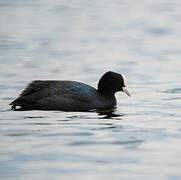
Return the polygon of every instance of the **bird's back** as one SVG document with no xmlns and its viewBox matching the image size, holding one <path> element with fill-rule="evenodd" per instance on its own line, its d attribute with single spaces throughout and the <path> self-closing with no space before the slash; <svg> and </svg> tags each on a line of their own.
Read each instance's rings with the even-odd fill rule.
<svg viewBox="0 0 181 180">
<path fill-rule="evenodd" d="M 68 109 L 73 110 L 79 109 L 83 110 L 89 108 L 94 108 L 92 102 L 95 99 L 99 97 L 99 94 L 98 94 L 96 89 L 90 86 L 80 82 L 72 81 L 32 81 L 34 82 L 30 83 L 20 95 L 20 96 L 11 103 L 12 107 L 13 108 L 17 108 L 15 107 L 20 106 L 22 111 L 23 110 L 39 109 L 46 110 L 70 110 Z"/>
</svg>

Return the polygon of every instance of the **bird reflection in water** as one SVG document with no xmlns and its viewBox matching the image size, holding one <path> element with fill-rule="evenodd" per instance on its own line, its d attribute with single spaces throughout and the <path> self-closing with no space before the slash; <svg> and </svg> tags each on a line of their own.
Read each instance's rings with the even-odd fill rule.
<svg viewBox="0 0 181 180">
<path fill-rule="evenodd" d="M 119 111 L 116 111 L 116 107 L 107 109 L 102 109 L 96 110 L 96 111 L 100 117 L 100 119 L 113 119 L 122 120 L 122 117 L 125 115 L 117 112 Z"/>
</svg>

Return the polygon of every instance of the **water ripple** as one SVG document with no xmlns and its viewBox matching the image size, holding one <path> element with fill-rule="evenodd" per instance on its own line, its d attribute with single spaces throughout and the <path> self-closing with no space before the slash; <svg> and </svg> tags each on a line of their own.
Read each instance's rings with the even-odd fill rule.
<svg viewBox="0 0 181 180">
<path fill-rule="evenodd" d="M 181 92 L 181 88 L 172 88 L 174 89 L 170 89 L 163 91 L 159 91 L 161 92 L 171 94 L 180 94 Z"/>
<path fill-rule="evenodd" d="M 98 141 L 100 142 L 96 141 L 75 141 L 68 144 L 70 146 L 83 146 L 87 145 L 85 146 L 98 145 L 126 145 L 139 144 L 145 142 L 142 140 L 128 140 L 126 141 L 100 141 L 102 142 Z"/>
</svg>

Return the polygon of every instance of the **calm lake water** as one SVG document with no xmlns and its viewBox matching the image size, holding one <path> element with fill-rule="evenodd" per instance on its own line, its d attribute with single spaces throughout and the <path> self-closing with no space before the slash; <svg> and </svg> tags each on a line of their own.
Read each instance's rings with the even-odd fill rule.
<svg viewBox="0 0 181 180">
<path fill-rule="evenodd" d="M 181 35 L 181 0 L 137 0 L 133 1 L 129 0 L 97 0 L 88 1 L 84 0 L 5 0 L 0 0 L 0 180 L 7 180 L 94 180 L 121 180 L 181 180 L 181 174 Z M 61 79 L 81 81 L 96 87 L 99 77 L 108 70 L 124 73 L 127 77 L 132 97 L 128 97 L 122 93 L 117 93 L 118 107 L 114 112 L 69 112 L 47 111 L 33 111 L 15 112 L 10 110 L 9 104 L 32 79 Z"/>
</svg>

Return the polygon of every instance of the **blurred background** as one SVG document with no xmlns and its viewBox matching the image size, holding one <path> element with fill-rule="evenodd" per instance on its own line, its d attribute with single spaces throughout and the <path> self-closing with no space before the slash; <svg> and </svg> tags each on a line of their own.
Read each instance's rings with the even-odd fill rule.
<svg viewBox="0 0 181 180">
<path fill-rule="evenodd" d="M 181 0 L 175 0 L 93 0 L 0 0 L 0 130 L 0 178 L 5 179 L 44 179 L 87 179 L 91 178 L 98 179 L 110 179 L 110 177 L 117 179 L 163 179 L 176 180 L 181 179 L 180 167 L 181 163 L 180 146 L 181 131 L 180 114 L 181 85 Z M 125 74 L 128 80 L 129 88 L 133 97 L 129 98 L 121 94 L 117 94 L 118 106 L 114 117 L 108 118 L 96 113 L 66 113 L 33 111 L 29 112 L 13 112 L 8 105 L 30 81 L 37 79 L 45 79 L 74 80 L 81 81 L 96 87 L 100 76 L 109 70 Z"/>
</svg>

